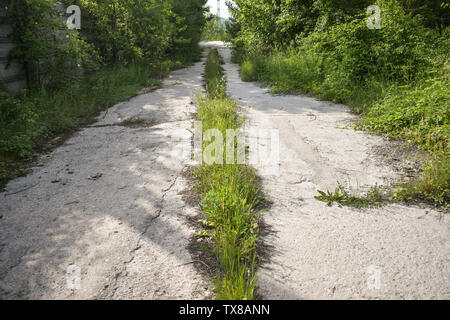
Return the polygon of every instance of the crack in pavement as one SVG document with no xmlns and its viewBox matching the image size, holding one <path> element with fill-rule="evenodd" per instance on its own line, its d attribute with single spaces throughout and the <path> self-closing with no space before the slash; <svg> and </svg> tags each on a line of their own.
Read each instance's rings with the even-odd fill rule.
<svg viewBox="0 0 450 320">
<path fill-rule="evenodd" d="M 181 170 L 176 176 L 171 183 L 168 188 L 162 189 L 163 193 L 159 202 L 158 207 L 157 214 L 151 218 L 149 222 L 145 225 L 140 237 L 135 248 L 130 251 L 131 258 L 125 262 L 120 271 L 115 274 L 113 278 L 113 283 L 109 284 L 104 288 L 105 292 L 100 295 L 103 299 L 113 299 L 117 290 L 118 291 L 120 278 L 127 276 L 127 271 L 128 265 L 132 263 L 136 257 L 136 253 L 142 248 L 142 241 L 145 240 L 145 235 L 148 231 L 153 222 L 160 217 L 164 209 L 164 204 L 167 193 L 172 189 L 178 180 L 182 173 Z M 184 166 L 183 170 L 186 168 Z"/>
</svg>

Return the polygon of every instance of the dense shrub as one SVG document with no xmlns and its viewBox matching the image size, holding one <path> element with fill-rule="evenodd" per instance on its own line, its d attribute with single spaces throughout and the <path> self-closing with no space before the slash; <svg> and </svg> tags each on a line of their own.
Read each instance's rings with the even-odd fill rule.
<svg viewBox="0 0 450 320">
<path fill-rule="evenodd" d="M 62 19 L 63 11 L 55 6 L 55 1 L 49 0 L 4 0 L 7 14 L 6 23 L 12 26 L 12 31 L 8 36 L 15 44 L 14 48 L 9 51 L 9 62 L 15 61 L 24 65 L 29 86 L 34 88 L 43 84 L 55 86 L 60 85 L 72 80 L 80 67 L 92 67 L 92 63 L 96 61 L 96 56 L 90 45 L 79 38 L 76 32 L 69 31 L 65 26 Z"/>
</svg>

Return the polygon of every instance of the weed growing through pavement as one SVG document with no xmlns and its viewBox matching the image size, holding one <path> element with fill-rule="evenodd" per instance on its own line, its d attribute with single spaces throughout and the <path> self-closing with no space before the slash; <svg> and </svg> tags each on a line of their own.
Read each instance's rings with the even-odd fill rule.
<svg viewBox="0 0 450 320">
<path fill-rule="evenodd" d="M 314 197 L 318 200 L 325 202 L 331 207 L 336 201 L 339 205 L 357 208 L 371 208 L 380 207 L 384 204 L 381 188 L 377 185 L 373 187 L 366 193 L 362 195 L 352 194 L 348 191 L 340 184 L 334 191 L 324 191 L 318 190 L 319 195 Z"/>
</svg>

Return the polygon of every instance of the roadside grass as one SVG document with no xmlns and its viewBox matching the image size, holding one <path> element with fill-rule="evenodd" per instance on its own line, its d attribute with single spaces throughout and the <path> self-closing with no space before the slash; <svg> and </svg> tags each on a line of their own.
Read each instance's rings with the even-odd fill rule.
<svg viewBox="0 0 450 320">
<path fill-rule="evenodd" d="M 196 189 L 201 195 L 201 209 L 207 215 L 204 224 L 210 227 L 208 233 L 213 240 L 215 247 L 213 251 L 218 262 L 219 268 L 219 273 L 214 283 L 217 299 L 222 300 L 251 300 L 256 298 L 255 288 L 256 284 L 256 249 L 259 236 L 259 227 L 258 223 L 260 214 L 256 207 L 262 201 L 262 196 L 257 186 L 258 179 L 253 169 L 247 166 L 235 163 L 233 164 L 204 164 L 197 168 L 194 173 L 196 180 Z M 197 119 L 203 122 L 203 131 L 210 129 L 219 129 L 225 137 L 226 130 L 239 128 L 243 122 L 242 118 L 237 115 L 238 104 L 226 95 L 225 82 L 221 66 L 222 60 L 217 50 L 213 48 L 208 55 L 205 74 L 207 79 L 207 95 L 198 97 L 198 108 Z M 207 147 L 207 143 L 204 143 L 203 148 Z M 202 237 L 206 235 L 202 233 Z"/>
<path fill-rule="evenodd" d="M 344 188 L 344 187 L 340 185 L 333 191 L 324 191 L 318 190 L 319 195 L 314 197 L 318 200 L 325 202 L 331 207 L 335 202 L 342 206 L 346 206 L 356 208 L 374 208 L 381 207 L 385 203 L 383 199 L 383 195 L 380 188 L 377 186 L 372 187 L 368 192 L 362 195 L 359 195 L 355 193 L 351 193 Z"/>
<path fill-rule="evenodd" d="M 223 70 L 222 66 L 224 62 L 217 49 L 211 50 L 207 57 L 205 67 L 206 89 L 208 97 L 213 98 L 225 98 L 226 96 L 225 79 L 223 74 Z"/>
<path fill-rule="evenodd" d="M 429 199 L 433 199 L 435 204 L 436 203 L 443 207 L 449 207 L 450 197 L 450 190 L 449 186 L 450 182 L 450 159 L 447 157 L 440 161 L 432 161 L 427 165 L 425 167 L 422 173 L 415 179 L 405 183 L 393 193 L 393 199 L 400 201 L 426 201 Z"/>
<path fill-rule="evenodd" d="M 120 66 L 106 67 L 90 75 L 75 79 L 62 87 L 49 89 L 24 90 L 16 96 L 0 92 L 0 191 L 9 180 L 21 175 L 28 173 L 28 168 L 39 153 L 43 152 L 43 147 L 51 140 L 59 135 L 69 133 L 78 127 L 92 123 L 97 115 L 102 111 L 118 103 L 138 94 L 143 87 L 156 87 L 161 83 L 161 79 L 173 68 L 179 67 L 180 63 L 168 60 L 155 64 L 132 64 L 128 66 Z"/>
<path fill-rule="evenodd" d="M 247 60 L 241 64 L 241 77 L 243 81 L 257 81 L 258 79 L 258 74 L 256 68 L 256 64 L 251 61 Z"/>
</svg>

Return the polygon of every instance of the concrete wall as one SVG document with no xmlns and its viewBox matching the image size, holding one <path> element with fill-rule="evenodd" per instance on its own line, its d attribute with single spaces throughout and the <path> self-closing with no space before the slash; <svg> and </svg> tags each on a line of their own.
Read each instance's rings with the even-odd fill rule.
<svg viewBox="0 0 450 320">
<path fill-rule="evenodd" d="M 25 88 L 27 88 L 27 79 L 24 65 L 14 62 L 12 62 L 7 68 L 8 54 L 11 49 L 14 48 L 14 44 L 8 39 L 8 35 L 11 31 L 11 27 L 3 23 L 6 13 L 3 7 L 0 7 L 0 81 L 2 80 L 11 93 L 16 93 Z M 59 6 L 55 6 L 55 10 L 63 13 L 62 21 L 66 21 L 69 15 L 65 13 L 64 7 L 57 5 Z M 46 82 L 46 76 L 44 70 L 39 70 L 37 75 L 38 79 L 44 83 Z M 0 84 L 0 90 L 2 90 L 2 86 Z"/>
<path fill-rule="evenodd" d="M 10 26 L 2 23 L 2 20 L 5 18 L 6 14 L 2 7 L 0 10 L 0 76 L 3 80 L 6 86 L 11 92 L 16 93 L 22 89 L 27 88 L 26 76 L 24 66 L 16 62 L 9 64 L 11 65 L 6 69 L 8 58 L 8 54 L 11 49 L 14 48 L 14 44 L 7 37 L 11 30 Z"/>
</svg>

